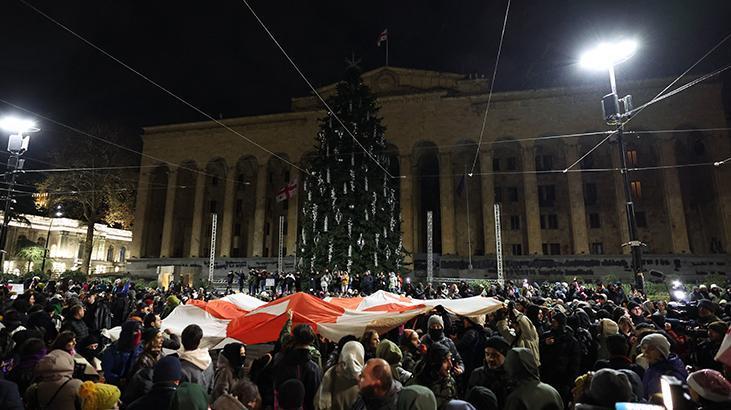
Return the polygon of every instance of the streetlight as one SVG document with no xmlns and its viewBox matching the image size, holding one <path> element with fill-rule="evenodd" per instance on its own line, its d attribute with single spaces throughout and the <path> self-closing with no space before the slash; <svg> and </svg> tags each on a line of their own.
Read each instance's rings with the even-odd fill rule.
<svg viewBox="0 0 731 410">
<path fill-rule="evenodd" d="M 0 232 L 0 270 L 4 271 L 4 264 L 7 252 L 6 248 L 9 220 L 10 222 L 10 204 L 15 201 L 12 197 L 12 193 L 14 189 L 16 174 L 23 168 L 24 160 L 19 158 L 27 151 L 29 143 L 29 136 L 23 134 L 28 134 L 39 131 L 34 121 L 10 116 L 0 119 L 0 127 L 6 131 L 11 133 L 9 137 L 7 151 L 11 154 L 7 163 L 7 171 L 5 175 L 5 182 L 7 186 L 5 200 L 2 229 Z"/>
<path fill-rule="evenodd" d="M 629 242 L 623 246 L 629 245 L 631 249 L 632 261 L 632 267 L 635 277 L 635 283 L 637 288 L 642 291 L 644 290 L 642 251 L 643 244 L 637 238 L 637 229 L 632 192 L 630 186 L 626 156 L 626 149 L 623 139 L 623 127 L 625 122 L 629 117 L 632 107 L 632 99 L 630 94 L 619 100 L 617 90 L 614 67 L 626 61 L 634 55 L 638 48 L 637 41 L 630 39 L 625 39 L 612 42 L 604 42 L 583 54 L 580 59 L 580 65 L 584 68 L 598 70 L 607 70 L 610 78 L 611 93 L 602 98 L 602 106 L 605 122 L 616 127 L 617 141 L 620 152 L 621 170 L 623 181 L 626 204 L 626 210 L 629 235 Z"/>
<path fill-rule="evenodd" d="M 54 217 L 58 218 L 63 216 L 62 209 L 61 205 L 57 205 L 55 208 L 55 211 L 50 218 L 49 226 L 46 237 L 45 242 L 44 254 L 41 269 L 42 274 L 45 270 L 45 266 L 48 253 L 49 242 L 51 231 L 52 226 L 54 219 Z"/>
</svg>

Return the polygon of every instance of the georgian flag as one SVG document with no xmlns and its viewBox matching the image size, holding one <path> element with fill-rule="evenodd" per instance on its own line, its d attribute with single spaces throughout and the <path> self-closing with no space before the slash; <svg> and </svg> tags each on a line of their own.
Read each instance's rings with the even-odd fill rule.
<svg viewBox="0 0 731 410">
<path fill-rule="evenodd" d="M 290 182 L 290 183 L 283 187 L 277 192 L 276 199 L 277 202 L 280 202 L 291 199 L 296 193 L 298 185 L 297 179 L 296 178 Z"/>
<path fill-rule="evenodd" d="M 388 31 L 389 30 L 385 29 L 379 34 L 377 42 L 377 46 L 380 47 L 382 42 L 384 42 L 388 40 Z"/>
</svg>

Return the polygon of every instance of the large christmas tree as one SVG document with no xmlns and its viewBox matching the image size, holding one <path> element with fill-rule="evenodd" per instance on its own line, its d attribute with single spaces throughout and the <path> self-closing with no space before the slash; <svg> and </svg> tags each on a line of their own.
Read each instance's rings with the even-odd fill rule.
<svg viewBox="0 0 731 410">
<path fill-rule="evenodd" d="M 352 65 L 346 70 L 346 78 L 337 85 L 337 94 L 327 100 L 331 108 L 358 140 L 363 147 L 357 143 L 331 114 L 321 120 L 320 129 L 316 137 L 316 154 L 309 163 L 304 185 L 303 223 L 299 241 L 302 271 L 316 274 L 325 269 L 338 269 L 356 273 L 398 270 L 402 262 L 402 247 L 396 178 L 385 171 L 389 169 L 389 158 L 386 154 L 385 128 L 381 123 L 375 97 L 363 83 L 358 66 Z"/>
</svg>

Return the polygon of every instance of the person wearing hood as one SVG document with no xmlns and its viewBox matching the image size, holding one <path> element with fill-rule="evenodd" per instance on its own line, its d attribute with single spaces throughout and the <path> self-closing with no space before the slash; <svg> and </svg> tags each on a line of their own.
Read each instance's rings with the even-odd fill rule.
<svg viewBox="0 0 731 410">
<path fill-rule="evenodd" d="M 37 382 L 31 385 L 24 394 L 25 401 L 29 409 L 44 409 L 48 408 L 59 409 L 71 409 L 80 407 L 80 399 L 78 394 L 82 381 L 73 377 L 74 367 L 74 358 L 64 350 L 53 350 L 40 360 L 35 369 Z"/>
<path fill-rule="evenodd" d="M 119 339 L 107 348 L 104 353 L 102 359 L 102 366 L 104 373 L 105 382 L 120 387 L 124 387 L 131 374 L 132 369 L 143 349 L 141 344 L 142 336 L 139 322 L 133 321 L 127 321 L 122 325 L 120 333 Z"/>
<path fill-rule="evenodd" d="M 93 369 L 99 373 L 102 371 L 101 365 L 101 361 L 97 357 L 100 351 L 99 346 L 99 340 L 96 336 L 90 335 L 83 339 L 78 342 L 77 347 L 77 353 L 85 359 L 90 365 Z"/>
<path fill-rule="evenodd" d="M 320 367 L 314 360 L 311 353 L 310 346 L 315 342 L 315 333 L 309 325 L 305 324 L 300 324 L 294 327 L 291 335 L 292 339 L 287 348 L 277 354 L 273 360 L 272 371 L 274 380 L 275 396 L 284 382 L 290 379 L 299 379 L 303 384 L 305 388 L 305 399 L 304 410 L 314 410 L 314 397 L 321 382 L 322 378 L 322 372 Z"/>
<path fill-rule="evenodd" d="M 438 343 L 447 347 L 451 355 L 451 360 L 453 368 L 452 371 L 456 377 L 464 372 L 464 363 L 453 341 L 444 334 L 444 319 L 439 315 L 436 314 L 429 317 L 428 322 L 428 333 L 421 338 L 421 343 L 430 348 L 433 344 Z"/>
<path fill-rule="evenodd" d="M 413 381 L 417 384 L 427 387 L 433 392 L 436 398 L 438 408 L 443 409 L 446 404 L 457 396 L 457 388 L 455 380 L 452 375 L 453 373 L 452 355 L 448 347 L 438 342 L 431 344 L 424 359 L 417 366 L 416 373 Z"/>
<path fill-rule="evenodd" d="M 404 329 L 399 341 L 400 343 L 400 349 L 402 353 L 402 368 L 405 370 L 413 373 L 414 368 L 421 357 L 421 353 L 419 349 L 420 343 L 419 335 L 414 329 Z"/>
<path fill-rule="evenodd" d="M 541 355 L 542 359 L 541 368 L 542 380 L 557 389 L 566 403 L 570 400 L 572 383 L 579 375 L 581 364 L 581 348 L 571 329 L 566 324 L 567 316 L 559 311 L 554 311 L 551 320 L 551 330 L 543 335 L 541 341 Z"/>
<path fill-rule="evenodd" d="M 215 400 L 211 407 L 214 410 L 252 410 L 258 408 L 257 406 L 261 403 L 261 398 L 256 385 L 247 379 L 240 379 L 232 387 L 229 392 L 224 393 Z"/>
<path fill-rule="evenodd" d="M 518 347 L 512 349 L 507 353 L 504 364 L 507 376 L 513 381 L 513 387 L 505 402 L 504 410 L 522 410 L 526 409 L 547 410 L 560 410 L 565 408 L 561 396 L 555 388 L 540 381 L 538 365 L 531 349 Z"/>
<path fill-rule="evenodd" d="M 174 398 L 182 377 L 181 364 L 180 360 L 174 356 L 166 356 L 157 362 L 153 371 L 153 386 L 149 393 L 135 400 L 127 406 L 127 410 L 169 409 Z"/>
<path fill-rule="evenodd" d="M 153 369 L 162 356 L 162 334 L 156 329 L 148 329 L 143 330 L 142 337 L 142 342 L 143 350 L 133 367 L 130 373 L 130 381 L 125 387 L 121 402 L 130 404 L 134 399 L 146 394 L 152 389 L 153 383 Z"/>
<path fill-rule="evenodd" d="M 162 313 L 161 316 L 162 319 L 166 318 L 175 308 L 181 304 L 181 303 L 177 296 L 173 295 L 171 295 L 167 297 L 165 305 Z"/>
<path fill-rule="evenodd" d="M 684 364 L 680 358 L 674 354 L 670 353 L 670 344 L 666 337 L 658 333 L 653 333 L 645 336 L 640 342 L 639 346 L 643 356 L 647 361 L 649 365 L 643 377 L 643 387 L 645 398 L 649 398 L 655 394 L 661 392 L 661 385 L 660 380 L 663 375 L 673 376 L 681 380 L 685 380 L 688 375 Z"/>
<path fill-rule="evenodd" d="M 356 341 L 348 341 L 341 349 L 338 363 L 334 366 L 327 370 L 318 389 L 314 399 L 314 408 L 318 410 L 346 410 L 350 409 L 357 399 L 359 390 L 358 385 L 359 378 L 364 365 L 364 348 L 360 342 Z"/>
<path fill-rule="evenodd" d="M 512 346 L 529 348 L 533 352 L 533 356 L 539 366 L 541 364 L 539 337 L 535 327 L 531 321 L 527 316 L 513 308 L 508 309 L 506 308 L 496 312 L 495 316 L 497 320 L 496 327 L 501 336 Z"/>
<path fill-rule="evenodd" d="M 496 398 L 497 403 L 501 406 L 505 403 L 509 381 L 504 367 L 505 357 L 507 353 L 510 349 L 510 345 L 501 336 L 493 336 L 487 340 L 486 346 L 484 350 L 484 365 L 474 370 L 470 376 L 467 386 L 468 389 L 475 387 L 483 387 L 490 390 Z"/>
<path fill-rule="evenodd" d="M 181 339 L 183 350 L 179 355 L 181 366 L 182 376 L 181 381 L 199 384 L 203 387 L 206 393 L 210 393 L 213 388 L 214 376 L 214 368 L 211 357 L 207 348 L 200 348 L 200 343 L 203 336 L 203 332 L 199 325 L 191 324 L 184 329 L 181 335 Z"/>
<path fill-rule="evenodd" d="M 20 394 L 23 394 L 32 383 L 35 376 L 35 368 L 38 363 L 47 353 L 43 340 L 36 338 L 29 338 L 19 347 L 19 361 L 11 371 L 7 374 L 7 380 L 11 381 L 17 384 Z"/>
<path fill-rule="evenodd" d="M 607 338 L 611 336 L 619 333 L 619 328 L 616 322 L 608 318 L 603 318 L 598 321 L 597 330 L 597 360 L 602 360 L 609 359 L 610 355 L 607 346 Z"/>
<path fill-rule="evenodd" d="M 383 359 L 390 365 L 394 378 L 404 385 L 408 383 L 413 376 L 411 372 L 407 371 L 401 367 L 401 363 L 403 355 L 399 347 L 394 343 L 388 339 L 384 339 L 379 344 L 376 350 L 376 357 Z"/>
<path fill-rule="evenodd" d="M 720 372 L 710 369 L 703 369 L 692 373 L 687 377 L 687 382 L 692 400 L 699 405 L 698 410 L 725 410 L 731 408 L 731 384 Z"/>
<path fill-rule="evenodd" d="M 229 392 L 240 378 L 241 380 L 246 357 L 246 344 L 235 342 L 224 346 L 217 359 L 213 391 L 211 394 L 211 401 L 214 401 L 223 394 Z"/>
<path fill-rule="evenodd" d="M 468 377 L 475 368 L 479 367 L 482 362 L 482 358 L 484 354 L 484 342 L 488 337 L 488 332 L 484 327 L 486 319 L 485 315 L 471 318 L 464 317 L 463 320 L 464 331 L 456 343 L 456 347 L 464 364 L 464 372 Z"/>
<path fill-rule="evenodd" d="M 635 397 L 631 383 L 627 375 L 619 371 L 611 369 L 603 369 L 594 373 L 590 379 L 588 387 L 574 408 L 577 410 L 613 410 L 617 402 L 636 402 L 637 398 Z"/>
</svg>

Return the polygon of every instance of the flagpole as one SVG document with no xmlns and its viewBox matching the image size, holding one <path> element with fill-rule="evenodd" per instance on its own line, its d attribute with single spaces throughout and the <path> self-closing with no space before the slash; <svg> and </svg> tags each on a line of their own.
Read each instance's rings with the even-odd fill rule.
<svg viewBox="0 0 731 410">
<path fill-rule="evenodd" d="M 389 37 L 387 33 L 386 42 L 386 48 L 385 61 L 385 65 L 387 66 L 389 65 L 388 61 L 389 53 Z"/>
</svg>

